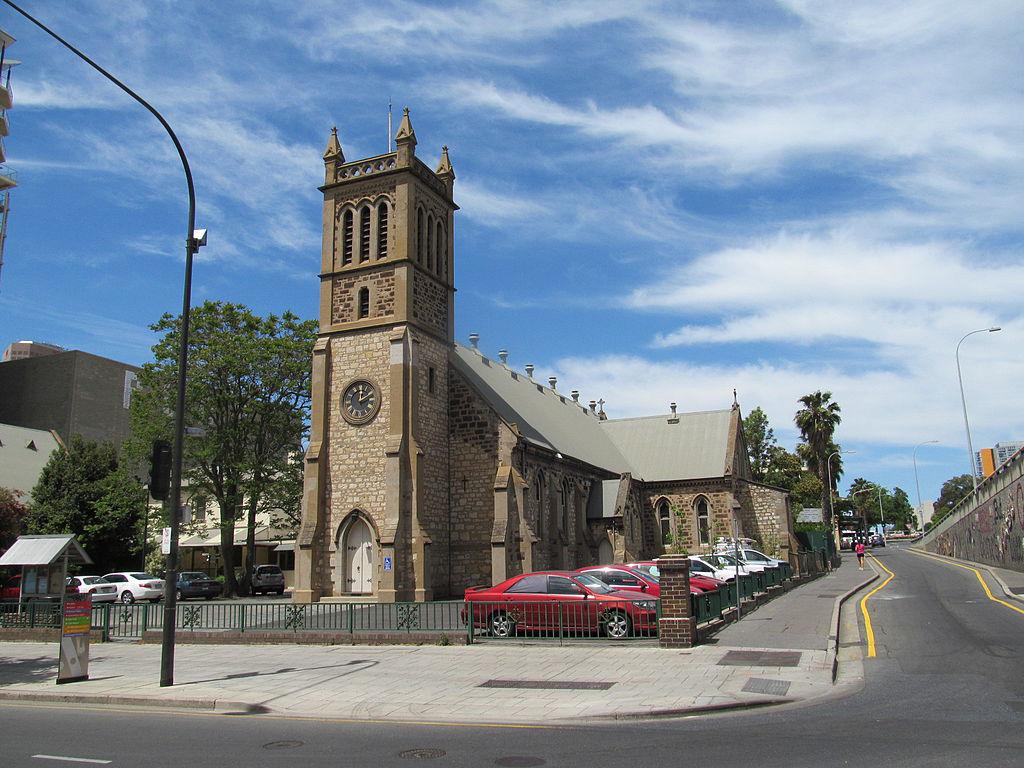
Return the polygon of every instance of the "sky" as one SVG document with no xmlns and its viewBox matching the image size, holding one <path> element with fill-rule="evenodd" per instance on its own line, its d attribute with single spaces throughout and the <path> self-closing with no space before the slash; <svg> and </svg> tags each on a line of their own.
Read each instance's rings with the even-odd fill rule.
<svg viewBox="0 0 1024 768">
<path fill-rule="evenodd" d="M 1024 275 L 1024 132 L 1022 18 L 1017 0 L 779 0 L 775 2 L 522 1 L 341 3 L 22 0 L 30 11 L 136 90 L 165 116 L 182 141 L 195 177 L 199 226 L 209 229 L 209 242 L 195 262 L 193 299 L 240 302 L 263 314 L 291 311 L 314 319 L 318 305 L 324 148 L 333 125 L 349 160 L 386 153 L 388 101 L 410 108 L 420 156 L 432 168 L 446 144 L 456 173 L 456 338 L 478 332 L 486 355 L 508 348 L 512 366 L 536 365 L 538 379 L 557 376 L 559 390 L 579 389 L 582 401 L 603 398 L 611 418 L 731 406 L 735 389 L 744 414 L 763 407 L 781 445 L 793 449 L 799 396 L 829 390 L 843 411 L 836 439 L 847 451 L 842 489 L 858 476 L 916 497 L 913 451 L 916 456 L 922 498 L 935 499 L 944 480 L 969 470 L 955 351 L 970 330 L 1001 326 L 963 341 L 960 359 L 974 449 L 1024 437 L 1021 398 Z M 138 365 L 150 359 L 153 322 L 181 306 L 187 199 L 182 169 L 169 139 L 149 113 L 6 6 L 0 26 L 15 37 L 8 163 L 17 173 L 0 286 L 0 347 L 19 338 L 50 342 Z"/>
</svg>

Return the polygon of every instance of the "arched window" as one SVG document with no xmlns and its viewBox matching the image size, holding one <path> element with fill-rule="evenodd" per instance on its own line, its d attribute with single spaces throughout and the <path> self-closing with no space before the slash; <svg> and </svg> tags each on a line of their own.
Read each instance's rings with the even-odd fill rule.
<svg viewBox="0 0 1024 768">
<path fill-rule="evenodd" d="M 360 320 L 369 316 L 370 308 L 370 300 L 368 287 L 363 287 L 359 289 L 358 296 L 358 316 Z"/>
<path fill-rule="evenodd" d="M 666 499 L 662 499 L 657 502 L 656 507 L 657 516 L 660 524 L 663 545 L 671 543 L 671 539 L 672 534 L 671 527 L 671 520 L 669 503 Z"/>
<path fill-rule="evenodd" d="M 377 258 L 382 259 L 387 258 L 388 252 L 388 207 L 386 202 L 380 202 L 377 209 L 378 221 L 378 237 Z"/>
<path fill-rule="evenodd" d="M 427 219 L 426 242 L 427 253 L 426 260 L 427 270 L 434 271 L 435 256 L 433 236 L 434 232 L 434 218 L 430 215 Z"/>
<path fill-rule="evenodd" d="M 568 484 L 564 482 L 559 486 L 559 513 L 558 520 L 560 529 L 568 534 L 571 530 L 569 512 L 569 498 L 570 494 Z"/>
<path fill-rule="evenodd" d="M 698 538 L 699 545 L 710 545 L 709 503 L 706 497 L 702 496 L 695 501 L 694 506 L 696 515 Z"/>
<path fill-rule="evenodd" d="M 343 221 L 343 265 L 347 265 L 352 263 L 353 255 L 353 212 L 349 210 L 344 212 Z"/>
<path fill-rule="evenodd" d="M 446 277 L 446 268 L 444 230 L 443 224 L 439 221 L 436 228 L 436 271 L 441 277 Z"/>
<path fill-rule="evenodd" d="M 537 534 L 538 538 L 543 539 L 544 535 L 544 488 L 545 480 L 543 472 L 538 471 L 535 480 L 535 498 L 537 514 Z"/>
<path fill-rule="evenodd" d="M 371 223 L 370 221 L 371 211 L 369 206 L 365 205 L 360 209 L 360 236 L 359 259 L 361 263 L 369 260 L 370 248 L 370 231 Z"/>
<path fill-rule="evenodd" d="M 423 263 L 424 248 L 424 235 L 425 221 L 423 209 L 419 209 L 417 217 L 417 235 L 416 256 L 417 262 L 421 264 Z"/>
</svg>

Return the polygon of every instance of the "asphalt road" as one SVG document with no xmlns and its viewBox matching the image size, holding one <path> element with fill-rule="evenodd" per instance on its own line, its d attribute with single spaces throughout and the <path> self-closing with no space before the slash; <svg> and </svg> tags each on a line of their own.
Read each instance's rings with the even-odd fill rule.
<svg viewBox="0 0 1024 768">
<path fill-rule="evenodd" d="M 868 600 L 878 657 L 863 659 L 864 685 L 857 690 L 799 706 L 679 720 L 610 723 L 566 728 L 456 726 L 330 722 L 267 717 L 71 708 L 67 706 L 0 705 L 0 763 L 5 767 L 104 764 L 61 761 L 52 757 L 109 761 L 111 766 L 215 766 L 225 768 L 297 764 L 303 768 L 424 765 L 449 766 L 677 766 L 792 768 L 796 766 L 1024 766 L 1024 615 L 988 599 L 974 573 L 891 547 L 873 553 L 896 576 Z M 858 596 L 845 609 L 857 612 L 862 642 L 865 632 Z"/>
</svg>

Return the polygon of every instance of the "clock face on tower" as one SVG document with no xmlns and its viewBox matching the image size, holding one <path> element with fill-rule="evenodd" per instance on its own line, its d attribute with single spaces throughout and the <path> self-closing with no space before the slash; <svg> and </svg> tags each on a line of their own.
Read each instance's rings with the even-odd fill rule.
<svg viewBox="0 0 1024 768">
<path fill-rule="evenodd" d="M 354 425 L 362 425 L 371 421 L 376 415 L 379 409 L 381 400 L 379 389 L 371 382 L 365 379 L 355 379 L 347 385 L 342 395 L 340 405 L 343 418 L 348 422 Z"/>
</svg>

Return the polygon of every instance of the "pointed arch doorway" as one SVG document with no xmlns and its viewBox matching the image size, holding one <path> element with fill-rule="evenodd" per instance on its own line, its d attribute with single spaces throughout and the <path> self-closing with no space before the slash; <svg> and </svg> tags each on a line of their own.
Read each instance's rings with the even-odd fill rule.
<svg viewBox="0 0 1024 768">
<path fill-rule="evenodd" d="M 372 531 L 366 520 L 361 515 L 353 515 L 342 531 L 339 549 L 342 556 L 342 592 L 349 594 L 373 594 L 373 585 L 374 552 Z"/>
</svg>

